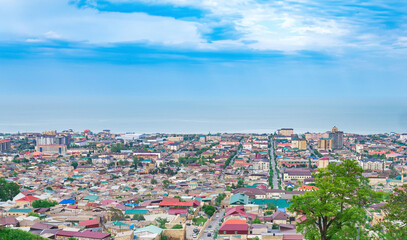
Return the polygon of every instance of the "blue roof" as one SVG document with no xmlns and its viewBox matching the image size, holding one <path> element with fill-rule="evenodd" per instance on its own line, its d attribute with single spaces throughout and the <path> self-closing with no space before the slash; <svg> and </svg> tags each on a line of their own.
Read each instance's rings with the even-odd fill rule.
<svg viewBox="0 0 407 240">
<path fill-rule="evenodd" d="M 73 199 L 65 199 L 61 201 L 60 200 L 59 204 L 70 204 L 75 203 L 77 202 Z"/>
<path fill-rule="evenodd" d="M 148 213 L 148 210 L 142 209 L 129 209 L 131 210 L 126 210 L 125 213 L 125 215 L 131 215 L 138 214 L 142 214 L 144 215 Z"/>
<path fill-rule="evenodd" d="M 20 209 L 12 208 L 8 210 L 8 212 L 21 213 L 29 213 L 35 209 Z"/>
</svg>

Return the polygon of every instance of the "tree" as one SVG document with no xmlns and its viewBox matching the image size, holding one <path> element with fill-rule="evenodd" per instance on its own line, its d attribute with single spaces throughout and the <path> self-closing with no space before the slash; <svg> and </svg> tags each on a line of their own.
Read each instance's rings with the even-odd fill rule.
<svg viewBox="0 0 407 240">
<path fill-rule="evenodd" d="M 154 220 L 160 225 L 158 226 L 163 229 L 167 228 L 165 226 L 165 225 L 168 221 L 167 218 L 163 218 L 159 217 Z"/>
<path fill-rule="evenodd" d="M 327 168 L 321 169 L 315 176 L 315 184 L 318 190 L 306 192 L 302 195 L 293 197 L 292 203 L 288 210 L 297 214 L 306 216 L 306 220 L 297 225 L 297 230 L 303 233 L 306 239 L 319 239 L 323 240 L 338 239 L 356 239 L 359 233 L 358 228 L 364 221 L 365 212 L 363 208 L 370 202 L 373 201 L 376 196 L 368 184 L 368 179 L 362 176 L 363 170 L 355 160 L 344 160 L 338 164 L 329 164 Z M 364 235 L 363 231 L 359 234 Z"/>
<path fill-rule="evenodd" d="M 111 217 L 111 221 L 120 221 L 124 219 L 125 217 L 122 211 L 118 209 L 112 208 L 113 207 L 109 208 L 109 210 Z"/>
<path fill-rule="evenodd" d="M 274 212 L 277 208 L 273 203 L 269 202 L 268 204 L 267 202 L 267 209 L 270 210 L 274 210 Z"/>
<path fill-rule="evenodd" d="M 157 180 L 155 179 L 151 179 L 150 183 L 151 181 L 151 184 L 157 184 Z"/>
<path fill-rule="evenodd" d="M 5 201 L 12 200 L 20 191 L 20 186 L 16 183 L 12 182 L 8 182 L 4 179 L 6 178 L 0 178 L 0 201 Z"/>
<path fill-rule="evenodd" d="M 204 204 L 203 209 L 205 213 L 206 214 L 211 217 L 215 212 L 216 210 L 214 206 L 210 205 L 205 205 Z"/>
<path fill-rule="evenodd" d="M 166 189 L 169 187 L 170 183 L 170 181 L 168 180 L 164 180 L 162 183 L 163 187 Z"/>
<path fill-rule="evenodd" d="M 76 169 L 78 165 L 78 162 L 74 161 L 71 163 L 71 166 L 75 167 L 73 168 Z"/>
<path fill-rule="evenodd" d="M 5 240 L 20 240 L 24 239 L 37 240 L 46 240 L 49 238 L 44 238 L 36 234 L 33 234 L 19 229 L 3 228 L 0 231 L 0 239 Z"/>
<path fill-rule="evenodd" d="M 56 201 L 42 200 L 38 199 L 40 200 L 37 200 L 33 201 L 32 206 L 32 207 L 37 208 L 49 208 L 57 205 L 58 203 Z"/>
<path fill-rule="evenodd" d="M 177 224 L 173 226 L 172 229 L 183 229 L 183 226 L 181 224 Z"/>
<path fill-rule="evenodd" d="M 403 185 L 402 187 L 398 187 L 394 189 L 394 191 L 390 196 L 386 203 L 382 209 L 386 215 L 383 222 L 376 225 L 375 228 L 376 231 L 379 235 L 380 239 L 404 239 L 407 235 L 407 185 Z"/>
<path fill-rule="evenodd" d="M 260 219 L 256 217 L 252 222 L 254 224 L 261 224 L 261 220 Z"/>
<path fill-rule="evenodd" d="M 145 220 L 144 216 L 141 214 L 134 214 L 133 217 L 133 219 L 140 221 L 141 221 Z"/>
<path fill-rule="evenodd" d="M 239 180 L 238 181 L 236 188 L 240 188 L 243 187 L 244 183 L 245 182 L 241 179 Z"/>
</svg>

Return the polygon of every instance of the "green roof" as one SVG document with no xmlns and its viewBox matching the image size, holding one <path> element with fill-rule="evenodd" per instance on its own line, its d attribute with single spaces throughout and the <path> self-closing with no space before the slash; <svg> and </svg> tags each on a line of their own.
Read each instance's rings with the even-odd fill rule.
<svg viewBox="0 0 407 240">
<path fill-rule="evenodd" d="M 290 206 L 292 204 L 285 199 L 249 199 L 252 204 L 260 205 L 264 205 L 265 206 L 269 203 L 271 203 L 278 208 L 286 208 Z"/>
<path fill-rule="evenodd" d="M 7 212 L 20 213 L 29 213 L 35 209 L 20 209 L 12 208 Z"/>
<path fill-rule="evenodd" d="M 135 233 L 144 232 L 148 232 L 158 234 L 162 234 L 160 233 L 164 230 L 158 227 L 153 225 L 149 225 L 149 226 L 137 229 L 134 230 Z"/>
<path fill-rule="evenodd" d="M 245 205 L 248 204 L 248 196 L 244 194 L 240 193 L 239 193 L 232 195 L 230 198 L 229 204 L 233 205 L 237 204 L 241 205 Z"/>
<path fill-rule="evenodd" d="M 129 209 L 131 210 L 126 210 L 125 213 L 125 215 L 129 215 L 140 214 L 144 215 L 148 213 L 148 210 L 142 209 Z"/>
<path fill-rule="evenodd" d="M 115 221 L 113 222 L 112 223 L 112 224 L 117 226 L 122 225 L 129 225 L 120 221 Z"/>
<path fill-rule="evenodd" d="M 81 200 L 95 201 L 100 197 L 96 195 L 88 195 L 86 196 Z"/>
</svg>

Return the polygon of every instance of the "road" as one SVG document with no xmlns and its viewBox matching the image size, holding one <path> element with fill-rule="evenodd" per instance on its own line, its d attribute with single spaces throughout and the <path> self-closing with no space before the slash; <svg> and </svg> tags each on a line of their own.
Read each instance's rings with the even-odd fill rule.
<svg viewBox="0 0 407 240">
<path fill-rule="evenodd" d="M 273 138 L 270 138 L 271 143 L 270 152 L 271 165 L 270 165 L 273 171 L 273 177 L 272 181 L 273 185 L 273 189 L 279 189 L 278 182 L 278 178 L 276 168 L 276 162 L 274 156 L 274 142 Z"/>
<path fill-rule="evenodd" d="M 212 221 L 209 223 L 207 228 L 201 230 L 204 231 L 204 233 L 201 237 L 200 240 L 210 240 L 214 239 L 214 234 L 219 228 L 219 223 L 221 223 L 221 221 L 224 215 L 225 211 L 226 210 L 222 209 L 218 212 L 215 212 L 215 217 L 213 217 Z M 211 235 L 210 237 L 207 236 L 210 231 Z M 216 217 L 217 216 L 219 217 Z M 206 231 L 208 232 L 205 232 Z"/>
<path fill-rule="evenodd" d="M 201 228 L 193 225 L 189 225 L 191 226 L 186 226 L 186 239 L 190 240 L 194 239 L 193 236 L 194 234 L 193 229 L 198 228 L 199 231 L 200 229 Z"/>
</svg>

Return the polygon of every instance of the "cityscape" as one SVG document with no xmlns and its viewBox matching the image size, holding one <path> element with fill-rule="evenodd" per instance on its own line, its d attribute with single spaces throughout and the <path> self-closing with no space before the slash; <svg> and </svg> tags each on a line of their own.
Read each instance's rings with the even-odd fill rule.
<svg viewBox="0 0 407 240">
<path fill-rule="evenodd" d="M 100 132 L 67 130 L 8 134 L 0 134 L 0 192 L 1 228 L 6 229 L 21 230 L 31 235 L 13 235 L 20 239 L 182 239 L 309 239 L 309 229 L 305 228 L 307 218 L 313 218 L 303 210 L 296 210 L 304 206 L 312 211 L 312 204 L 298 203 L 296 199 L 327 190 L 320 178 L 325 170 L 334 171 L 333 167 L 354 164 L 354 172 L 359 171 L 360 175 L 344 186 L 350 189 L 357 178 L 362 177 L 365 185 L 357 186 L 359 193 L 363 187 L 378 195 L 358 208 L 362 217 L 356 237 L 351 226 L 344 226 L 349 235 L 345 239 L 382 239 L 385 227 L 375 228 L 386 221 L 390 208 L 387 204 L 397 187 L 403 189 L 407 157 L 407 134 L 395 133 L 364 135 L 342 132 L 336 127 L 321 133 L 298 133 L 292 128 L 281 128 L 272 133 L 257 134 L 239 133 L 177 134 L 156 133 L 152 134 L 116 133 L 106 130 Z M 403 210 L 406 206 L 403 198 L 399 202 Z M 348 200 L 346 208 L 355 210 Z M 329 172 L 327 176 L 333 176 L 334 172 Z M 350 176 L 354 173 L 348 173 L 344 177 Z"/>
<path fill-rule="evenodd" d="M 0 0 L 0 240 L 351 240 L 407 240 L 407 1 L 393 0 L 277 0 Z"/>
</svg>

